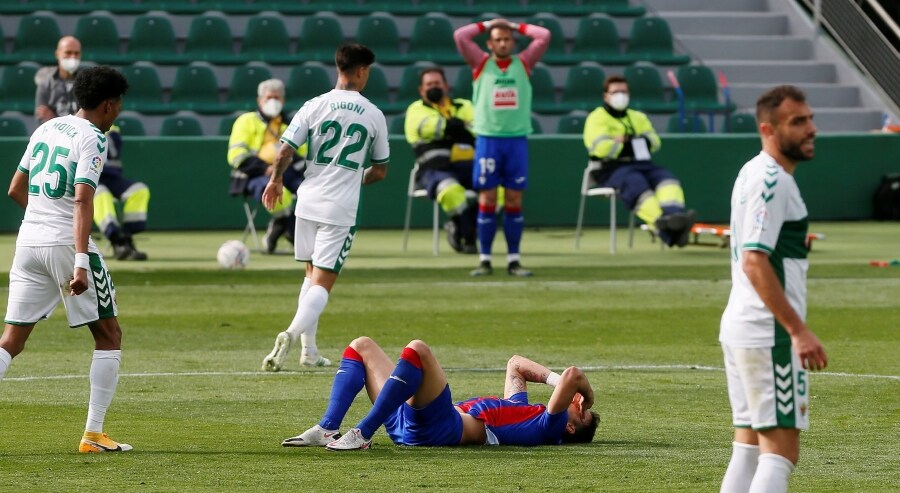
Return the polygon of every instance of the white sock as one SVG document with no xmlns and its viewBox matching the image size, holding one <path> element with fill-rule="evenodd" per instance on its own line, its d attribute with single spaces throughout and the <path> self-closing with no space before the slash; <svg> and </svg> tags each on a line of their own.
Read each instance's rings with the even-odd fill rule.
<svg viewBox="0 0 900 493">
<path fill-rule="evenodd" d="M 118 378 L 121 354 L 121 350 L 94 350 L 90 372 L 90 397 L 87 421 L 85 431 L 98 433 L 102 432 L 105 415 L 115 393 Z"/>
<path fill-rule="evenodd" d="M 749 493 L 787 493 L 789 480 L 795 466 L 788 459 L 779 455 L 770 453 L 764 453 L 759 456 L 757 470 L 750 487 Z"/>
<path fill-rule="evenodd" d="M 300 325 L 300 312 L 299 308 L 305 294 L 309 289 L 312 284 L 311 278 L 305 277 L 301 287 L 298 299 L 298 309 L 291 323 L 286 331 L 289 335 L 291 339 L 291 343 L 294 344 L 302 332 Z"/>
<path fill-rule="evenodd" d="M 755 445 L 746 444 L 738 442 L 733 442 L 733 453 L 722 482 L 720 493 L 748 493 L 752 480 L 757 469 L 757 465 L 759 457 L 759 447 Z"/>
<path fill-rule="evenodd" d="M 329 293 L 324 287 L 317 285 L 313 285 L 308 289 L 300 303 L 298 309 L 298 324 L 301 330 L 300 337 L 302 348 L 301 357 L 314 357 L 318 355 L 318 351 L 316 343 L 316 336 L 318 321 L 327 304 L 329 297 Z"/>
<path fill-rule="evenodd" d="M 12 357 L 4 348 L 0 348 L 0 380 L 2 380 L 4 376 L 6 371 L 11 363 Z"/>
<path fill-rule="evenodd" d="M 508 254 L 507 257 L 507 263 L 517 262 L 520 261 L 520 254 Z"/>
<path fill-rule="evenodd" d="M 491 262 L 492 258 L 491 254 L 480 254 L 479 257 L 479 261 L 482 262 L 484 261 Z"/>
</svg>

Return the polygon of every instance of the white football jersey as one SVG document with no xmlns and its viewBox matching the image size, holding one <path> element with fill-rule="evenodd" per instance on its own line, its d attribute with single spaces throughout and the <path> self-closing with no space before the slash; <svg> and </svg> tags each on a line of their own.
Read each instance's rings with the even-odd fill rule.
<svg viewBox="0 0 900 493">
<path fill-rule="evenodd" d="M 17 239 L 18 246 L 74 245 L 73 225 L 75 184 L 83 183 L 95 188 L 107 159 L 108 142 L 102 131 L 85 119 L 72 115 L 52 119 L 39 126 L 32 136 L 18 167 L 19 171 L 28 175 L 28 201 L 24 217 Z"/>
<path fill-rule="evenodd" d="M 361 184 L 367 159 L 373 164 L 386 164 L 389 160 L 388 132 L 384 115 L 378 108 L 358 92 L 336 89 L 307 101 L 294 117 L 280 140 L 296 149 L 308 142 L 307 163 L 304 180 L 297 191 L 296 216 L 338 226 L 356 226 Z"/>
<path fill-rule="evenodd" d="M 743 166 L 736 181 L 731 198 L 731 263 L 732 287 L 728 303 L 721 320 L 719 341 L 735 347 L 769 347 L 790 344 L 789 335 L 765 305 L 751 284 L 742 267 L 743 252 L 753 250 L 765 252 L 783 288 L 789 303 L 802 319 L 806 318 L 807 231 L 808 227 L 807 210 L 793 176 L 787 172 L 768 154 L 762 152 Z"/>
</svg>

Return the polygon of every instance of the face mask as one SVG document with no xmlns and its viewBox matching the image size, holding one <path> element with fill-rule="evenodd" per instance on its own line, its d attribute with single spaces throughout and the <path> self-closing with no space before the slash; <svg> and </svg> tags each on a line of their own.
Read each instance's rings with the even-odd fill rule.
<svg viewBox="0 0 900 493">
<path fill-rule="evenodd" d="M 80 64 L 80 58 L 65 58 L 60 61 L 61 68 L 67 72 L 71 73 L 76 71 Z"/>
<path fill-rule="evenodd" d="M 261 108 L 262 113 L 266 116 L 270 118 L 274 118 L 278 116 L 281 112 L 283 108 L 283 104 L 280 100 L 272 98 L 265 101 Z"/>
<path fill-rule="evenodd" d="M 622 92 L 617 92 L 610 95 L 609 100 L 609 105 L 614 109 L 618 111 L 623 111 L 628 108 L 629 100 L 629 94 Z"/>
<path fill-rule="evenodd" d="M 426 93 L 426 97 L 430 102 L 435 103 L 439 103 L 442 99 L 444 95 L 443 89 L 439 87 L 435 87 L 427 90 Z"/>
</svg>

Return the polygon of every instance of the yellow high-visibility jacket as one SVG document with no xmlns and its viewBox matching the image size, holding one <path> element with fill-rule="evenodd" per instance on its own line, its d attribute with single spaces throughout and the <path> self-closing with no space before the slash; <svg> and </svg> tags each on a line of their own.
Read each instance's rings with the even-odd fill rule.
<svg viewBox="0 0 900 493">
<path fill-rule="evenodd" d="M 632 109 L 626 109 L 625 114 L 621 118 L 617 118 L 609 113 L 602 105 L 590 113 L 585 122 L 583 137 L 584 144 L 590 157 L 606 161 L 614 161 L 620 156 L 625 144 L 613 140 L 618 136 L 645 137 L 651 153 L 658 151 L 661 146 L 661 141 L 646 114 Z"/>
</svg>

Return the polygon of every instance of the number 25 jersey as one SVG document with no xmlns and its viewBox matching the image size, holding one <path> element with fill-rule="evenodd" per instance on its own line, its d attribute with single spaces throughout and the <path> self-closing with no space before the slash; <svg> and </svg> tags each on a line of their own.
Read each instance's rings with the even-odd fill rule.
<svg viewBox="0 0 900 493">
<path fill-rule="evenodd" d="M 18 171 L 28 175 L 28 202 L 17 240 L 18 246 L 74 245 L 73 221 L 75 200 L 75 184 L 83 183 L 95 188 L 107 159 L 108 142 L 103 132 L 85 119 L 72 115 L 52 119 L 39 126 L 30 139 L 28 146 L 18 166 Z"/>
<path fill-rule="evenodd" d="M 361 184 L 367 159 L 373 164 L 386 164 L 389 160 L 389 150 L 387 126 L 383 113 L 359 92 L 335 89 L 305 103 L 297 113 L 282 136 L 281 141 L 296 149 L 308 142 L 307 166 L 303 181 L 297 191 L 296 215 L 302 218 L 339 226 L 352 226 L 356 225 Z"/>
</svg>

